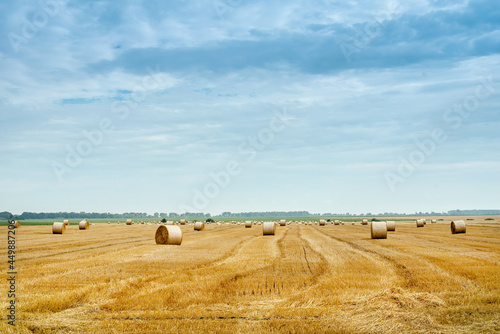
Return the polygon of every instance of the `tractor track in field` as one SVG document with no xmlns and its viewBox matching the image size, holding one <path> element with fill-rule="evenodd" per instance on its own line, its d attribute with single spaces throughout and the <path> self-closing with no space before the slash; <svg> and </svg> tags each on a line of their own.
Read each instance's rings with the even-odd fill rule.
<svg viewBox="0 0 500 334">
<path fill-rule="evenodd" d="M 191 274 L 198 275 L 202 275 L 200 272 L 212 267 L 217 267 L 223 265 L 224 262 L 236 255 L 240 248 L 254 240 L 259 236 L 252 235 L 240 241 L 222 256 L 212 261 L 194 265 L 182 268 L 182 270 L 186 270 L 191 272 Z M 141 276 L 139 280 L 142 285 L 156 281 L 163 278 L 166 274 L 165 272 L 156 274 L 152 274 L 145 276 Z M 166 286 L 178 283 L 177 280 L 168 284 L 160 286 L 154 290 L 162 289 Z M 127 258 L 122 261 L 117 262 L 117 264 L 133 261 L 134 259 Z M 103 265 L 94 266 L 93 269 L 100 268 L 104 268 L 108 266 L 108 264 L 101 264 Z M 124 278 L 117 281 L 119 282 L 126 282 L 130 281 L 130 278 Z M 77 272 L 85 269 L 78 269 L 71 272 Z M 44 280 L 50 279 L 50 277 L 45 275 Z M 180 268 L 176 268 L 168 271 L 176 271 Z M 106 285 L 110 282 L 102 283 L 100 285 Z M 129 289 L 127 284 L 123 289 Z M 56 276 L 60 274 L 57 273 L 50 276 Z M 115 243 L 118 244 L 127 244 L 125 243 Z M 97 249 L 101 247 L 93 247 Z M 151 240 L 148 238 L 144 240 Z M 117 285 L 117 282 L 113 283 Z M 58 254 L 54 254 L 53 256 Z"/>
<path fill-rule="evenodd" d="M 491 244 L 495 245 L 500 246 L 500 241 L 496 240 L 488 240 L 491 238 L 486 237 L 472 236 L 465 234 L 461 234 L 465 237 L 460 239 L 460 242 L 464 244 L 473 247 L 478 245 L 473 243 L 480 243 Z M 455 242 L 461 235 L 455 235 L 451 234 L 444 236 L 441 235 L 437 236 L 429 233 L 425 233 L 426 238 L 438 239 L 446 238 L 447 240 Z M 422 237 L 424 235 L 418 231 L 405 230 L 405 234 L 414 236 L 418 236 Z"/>
<path fill-rule="evenodd" d="M 487 257 L 488 253 L 493 253 L 496 251 L 493 249 L 488 249 L 488 252 L 481 248 L 481 247 L 485 248 L 486 247 L 476 244 L 483 241 L 477 241 L 476 243 L 470 242 L 464 242 L 464 240 L 459 240 L 461 241 L 460 246 L 466 246 L 482 255 L 474 254 L 470 252 L 465 252 L 462 250 L 456 253 L 458 255 L 467 256 L 474 259 L 488 262 L 492 263 L 496 265 L 500 265 L 500 260 L 492 259 Z M 426 235 L 425 243 L 431 243 L 433 248 L 443 252 L 450 252 L 453 246 L 446 248 L 442 246 L 442 241 L 440 241 L 438 236 Z M 420 241 L 422 236 L 417 233 L 407 233 L 405 230 L 405 237 L 411 238 L 411 242 Z M 414 244 L 421 247 L 426 248 L 428 246 L 421 245 Z M 489 241 L 484 243 L 491 244 Z M 450 237 L 449 240 L 453 240 Z M 420 235 L 420 239 L 418 238 Z M 500 250 L 500 244 L 499 247 Z"/>
<path fill-rule="evenodd" d="M 282 262 L 291 258 L 287 252 L 286 239 L 292 237 L 291 228 L 292 227 L 288 226 L 284 232 L 276 242 L 279 252 L 279 256 L 270 264 L 266 266 L 250 270 L 239 272 L 235 272 L 231 277 L 224 280 L 219 283 L 221 288 L 225 288 L 235 283 L 245 279 L 255 279 L 258 285 L 254 288 L 257 291 L 265 291 L 264 294 L 280 293 L 280 286 L 282 292 L 285 288 L 286 280 L 287 275 L 291 275 L 286 271 L 281 270 L 287 266 Z M 294 287 L 300 289 L 289 296 L 294 296 L 301 293 L 315 286 L 318 282 L 320 277 L 325 274 L 328 263 L 324 256 L 312 248 L 308 240 L 302 238 L 300 228 L 297 233 L 292 235 L 297 238 L 299 244 L 294 245 L 301 254 L 307 267 L 303 273 L 311 277 L 306 280 L 310 283 L 301 287 Z M 236 288 L 238 295 L 249 295 L 258 294 L 258 292 L 252 291 L 247 291 L 243 288 Z M 321 260 L 316 265 L 315 269 L 309 260 L 311 252 Z M 274 277 L 279 277 L 283 275 L 283 279 L 272 278 L 270 282 L 267 278 Z M 265 272 L 268 272 L 270 277 L 266 277 Z M 265 278 L 265 281 L 260 282 L 261 278 Z"/>
<path fill-rule="evenodd" d="M 353 242 L 337 237 L 331 235 L 327 233 L 323 230 L 317 227 L 314 227 L 317 231 L 326 236 L 339 242 L 344 243 L 350 247 L 364 253 L 367 253 L 373 257 L 377 258 L 388 263 L 396 269 L 399 274 L 398 276 L 402 277 L 404 280 L 404 287 L 407 288 L 416 287 L 417 285 L 416 279 L 413 276 L 408 268 L 404 265 L 387 256 L 374 251 L 363 247 Z"/>
<path fill-rule="evenodd" d="M 296 236 L 300 242 L 300 247 L 302 250 L 304 259 L 307 266 L 308 270 L 313 277 L 315 279 L 320 276 L 324 274 L 324 270 L 318 273 L 316 273 L 312 270 L 311 265 L 308 258 L 308 250 L 306 250 L 306 247 L 315 255 L 320 259 L 320 267 L 323 268 L 328 265 L 328 263 L 324 256 L 320 253 L 314 250 L 311 246 L 308 240 L 307 240 L 302 236 L 301 229 L 297 227 L 298 231 Z M 285 249 L 285 243 L 284 245 L 285 238 L 290 230 L 295 227 L 288 225 L 283 237 L 278 243 L 278 247 L 280 248 L 281 258 L 286 258 Z"/>
<path fill-rule="evenodd" d="M 314 275 L 314 274 L 310 266 L 309 262 L 307 258 L 307 253 L 303 244 L 302 247 L 304 253 L 304 257 L 306 261 L 307 265 L 308 268 L 311 274 Z"/>
<path fill-rule="evenodd" d="M 244 239 L 239 242 L 232 248 L 221 257 L 207 263 L 207 262 L 200 264 L 196 264 L 189 267 L 183 269 L 188 270 L 195 271 L 205 269 L 211 267 L 215 267 L 220 265 L 229 258 L 235 255 L 239 249 L 245 244 L 252 240 L 256 237 L 255 235 L 253 239 L 250 235 L 248 239 Z M 30 258 L 22 259 L 23 260 L 34 260 L 66 254 L 74 253 L 113 246 L 133 243 L 137 243 L 145 241 L 151 240 L 151 238 L 140 238 L 142 239 L 124 242 L 120 242 L 93 247 L 88 248 L 69 251 L 62 252 Z M 147 281 L 152 281 L 157 279 L 163 277 L 164 273 L 160 274 L 151 275 L 152 277 Z M 109 265 L 105 263 L 101 265 L 97 265 L 91 266 L 95 270 L 98 268 L 104 268 Z M 127 258 L 120 261 L 116 263 L 124 263 L 136 260 L 137 259 L 133 259 Z M 71 272 L 76 272 L 85 269 L 78 269 Z M 103 254 L 95 254 L 94 256 L 99 256 Z M 55 276 L 59 275 L 59 273 L 56 273 Z M 47 277 L 42 278 L 47 280 Z"/>
<path fill-rule="evenodd" d="M 304 270 L 304 274 L 311 277 L 307 281 L 308 283 L 296 288 L 297 292 L 289 293 L 286 298 L 289 299 L 295 297 L 308 291 L 313 288 L 318 284 L 321 277 L 326 274 L 326 269 L 328 266 L 328 262 L 324 256 L 319 252 L 313 249 L 309 241 L 302 236 L 302 229 L 298 226 L 293 227 L 288 225 L 287 232 L 284 236 L 292 237 L 288 233 L 291 229 L 295 228 L 298 230 L 296 235 L 292 235 L 300 242 L 296 246 L 302 255 L 307 268 Z M 281 253 L 285 254 L 284 246 L 285 248 L 284 237 L 278 245 Z M 319 260 L 316 264 L 315 269 L 308 258 L 316 256 Z M 286 254 L 278 260 L 287 259 Z M 281 282 L 282 290 L 283 288 L 283 282 Z"/>
<path fill-rule="evenodd" d="M 221 257 L 210 262 L 198 265 L 190 269 L 206 269 L 204 268 L 219 266 L 232 257 L 236 255 L 236 254 L 239 250 L 241 248 L 248 243 L 249 243 L 259 236 L 249 236 L 248 239 L 244 239 L 239 242 L 232 248 Z"/>
<path fill-rule="evenodd" d="M 302 235 L 302 229 L 300 226 L 296 226 L 298 231 L 296 236 L 300 242 L 300 244 L 296 246 L 301 253 L 305 263 L 307 266 L 303 273 L 311 278 L 305 278 L 303 279 L 309 283 L 298 286 L 297 285 L 292 288 L 296 291 L 288 291 L 284 299 L 280 299 L 279 301 L 268 301 L 268 305 L 274 308 L 278 304 L 305 294 L 319 284 L 321 277 L 327 274 L 328 262 L 321 252 L 314 250 L 309 240 L 305 239 Z M 279 289 L 281 285 L 281 291 L 286 291 L 287 280 L 286 279 L 287 272 L 281 272 L 281 274 L 285 275 L 284 279 L 280 281 L 268 281 L 266 277 L 265 282 L 261 282 L 262 286 L 258 283 L 256 290 L 260 289 L 267 292 L 262 293 L 261 291 L 260 295 L 266 295 L 276 293 L 281 296 L 281 294 Z M 278 246 L 280 249 L 280 258 L 276 259 L 277 263 L 271 265 L 260 269 L 259 271 L 272 268 L 274 272 L 280 267 L 279 262 L 287 258 L 285 247 L 285 237 L 290 237 L 289 231 L 294 227 L 288 226 L 286 231 L 278 242 Z M 308 258 L 309 258 L 311 253 L 318 257 L 319 261 L 316 264 L 316 268 L 313 267 Z M 252 295 L 255 293 L 248 293 L 248 295 Z M 253 278 L 250 274 L 248 278 Z M 258 280 L 259 276 L 254 278 Z M 259 294 L 257 291 L 255 294 Z"/>
<path fill-rule="evenodd" d="M 258 272 L 266 270 L 275 268 L 275 263 L 268 264 L 270 265 L 245 271 L 239 273 L 235 273 L 230 277 L 218 283 L 222 287 L 237 281 L 248 277 Z M 279 257 L 284 256 L 281 244 L 282 245 L 283 240 L 289 231 L 285 231 L 281 237 L 276 241 L 278 247 L 279 253 Z M 231 257 L 229 255 L 225 260 L 220 262 L 223 262 Z M 236 250 L 235 250 L 232 255 L 236 255 Z M 255 236 L 256 238 L 261 237 L 265 237 L 263 236 Z M 249 242 L 256 239 L 251 239 L 247 241 Z"/>
<path fill-rule="evenodd" d="M 77 253 L 90 250 L 114 246 L 116 245 L 129 244 L 142 242 L 147 240 L 151 240 L 151 238 L 140 238 L 142 239 L 137 239 L 129 241 L 123 242 L 110 243 L 108 244 L 92 247 L 88 247 L 80 249 L 73 250 L 44 255 L 33 257 L 18 259 L 17 261 L 19 262 L 29 260 L 33 260 L 45 258 L 62 255 L 64 254 Z"/>
<path fill-rule="evenodd" d="M 74 249 L 68 251 L 64 251 L 50 254 L 24 258 L 17 259 L 18 262 L 29 260 L 33 260 L 45 258 L 67 254 L 81 252 L 119 245 L 137 243 L 145 241 L 151 241 L 152 239 L 151 237 L 143 238 L 138 239 L 137 237 L 127 237 L 124 239 L 133 239 L 133 240 L 118 242 L 108 243 L 103 245 L 102 246 L 103 240 L 83 243 L 76 245 L 78 247 L 85 245 L 89 246 L 90 245 L 101 244 L 101 245 L 92 247 L 86 247 Z M 31 251 L 35 251 L 38 249 L 33 247 L 31 248 L 22 249 L 22 253 Z M 187 234 L 191 234 L 190 230 Z M 183 231 L 183 235 L 184 233 L 187 231 Z M 207 231 L 209 233 L 213 231 Z M 228 230 L 229 228 L 223 229 Z M 101 254 L 96 254 L 97 256 Z M 72 246 L 75 246 L 73 243 Z"/>
<path fill-rule="evenodd" d="M 116 235 L 112 238 L 101 239 L 97 238 L 93 240 L 88 240 L 82 241 L 78 239 L 74 240 L 67 240 L 67 242 L 70 242 L 73 248 L 93 245 L 106 242 L 110 242 L 116 240 L 119 236 L 121 240 L 126 239 L 137 239 L 137 237 L 135 236 L 120 237 L 119 235 Z M 56 248 L 60 244 L 54 244 L 52 240 L 49 242 L 41 243 L 37 243 L 36 246 L 22 247 L 22 252 L 41 252 L 46 251 Z M 50 246 L 48 250 L 44 248 Z M 27 241 L 22 240 L 23 243 Z M 31 239 L 30 242 L 34 242 Z M 54 236 L 57 238 L 59 236 Z M 60 241 L 62 240 L 57 240 Z"/>
<path fill-rule="evenodd" d="M 319 252 L 315 251 L 309 241 L 305 239 L 302 235 L 302 229 L 298 227 L 299 231 L 298 235 L 301 241 L 306 244 L 310 251 L 320 258 L 320 268 L 323 268 L 320 272 L 315 274 L 312 270 L 311 270 L 309 261 L 307 257 L 307 252 L 303 244 L 302 246 L 304 253 L 304 257 L 306 261 L 308 267 L 315 280 L 316 284 L 318 280 L 318 279 L 326 273 L 325 267 L 326 269 L 328 266 L 328 262 L 324 255 Z"/>
<path fill-rule="evenodd" d="M 233 257 L 237 254 L 240 249 L 257 238 L 259 236 L 251 235 L 246 238 L 240 241 L 235 245 L 221 257 L 218 258 L 211 261 L 182 268 L 182 270 L 189 270 L 193 274 L 200 274 L 198 273 L 212 267 L 217 267 L 222 265 L 229 259 Z M 161 273 L 160 275 L 156 275 L 157 279 L 162 277 L 165 276 L 165 273 Z M 171 270 L 173 271 L 177 271 L 180 269 L 178 268 Z M 130 260 L 126 260 L 125 263 Z"/>
<path fill-rule="evenodd" d="M 284 239 L 285 239 L 287 235 L 290 230 L 289 228 L 286 228 L 285 233 L 284 231 L 283 236 L 278 239 L 277 243 L 279 250 L 280 254 L 280 258 L 284 258 L 286 257 L 285 250 Z"/>
<path fill-rule="evenodd" d="M 76 239 L 74 243 L 72 240 L 70 241 L 73 248 L 86 246 L 98 244 L 102 244 L 103 242 L 117 240 L 115 239 L 119 237 L 121 240 L 126 239 L 134 239 L 134 241 L 138 240 L 136 236 L 130 237 L 131 236 L 122 237 L 118 234 L 113 238 L 109 238 L 109 240 L 95 239 L 97 240 L 86 240 L 84 243 Z M 51 251 L 40 249 L 46 246 L 50 246 L 54 247 L 52 243 L 47 242 L 43 244 L 37 244 L 36 247 L 26 247 L 21 249 L 23 253 L 31 252 L 44 251 Z M 216 229 L 203 232 L 206 234 L 211 234 L 215 232 L 230 230 L 232 228 L 229 226 L 225 226 L 223 227 L 219 227 Z M 74 251 L 76 252 L 94 249 L 111 245 L 117 245 L 122 243 L 114 243 L 102 246 L 86 248 L 82 248 Z M 42 255 L 42 256 L 30 258 L 20 259 L 17 261 L 47 257 L 52 255 Z M 188 230 L 189 231 L 184 230 L 182 234 L 189 234 L 194 233 L 194 231 Z M 150 236 L 148 238 L 139 239 L 142 240 L 151 240 Z M 68 252 L 61 252 L 54 255 L 64 254 Z M 151 237 L 154 238 L 154 231 Z M 126 230 L 122 230 L 119 232 L 123 232 Z M 151 231 L 144 231 L 147 232 L 153 232 Z"/>
<path fill-rule="evenodd" d="M 316 229 L 326 236 L 338 241 L 345 243 L 354 249 L 370 254 L 384 260 L 389 263 L 397 269 L 400 274 L 399 276 L 405 280 L 404 288 L 413 288 L 418 286 L 418 281 L 411 272 L 404 264 L 400 263 L 389 256 L 366 248 L 353 242 L 337 237 L 328 234 L 317 228 Z M 469 279 L 461 277 L 454 275 L 442 268 L 426 259 L 425 258 L 424 264 L 429 268 L 433 270 L 443 276 L 453 280 L 458 284 L 462 286 L 476 287 L 476 285 Z M 394 252 L 394 250 L 387 248 L 385 249 Z"/>
<path fill-rule="evenodd" d="M 73 248 L 82 247 L 98 244 L 101 244 L 105 242 L 110 242 L 116 240 L 117 240 L 116 236 L 113 238 L 109 238 L 106 240 L 99 239 L 93 240 L 79 241 L 81 240 L 68 240 Z M 44 249 L 44 247 L 49 246 L 51 246 L 51 248 L 56 248 L 57 243 L 55 247 L 53 242 L 50 243 L 38 244 L 37 243 L 36 247 L 22 247 L 22 251 L 23 253 L 28 252 L 37 252 L 50 251 L 50 249 Z M 121 240 L 126 239 L 137 239 L 137 237 L 131 236 L 133 237 L 127 236 L 129 237 L 125 237 L 121 238 Z"/>
<path fill-rule="evenodd" d="M 190 275 L 201 276 L 205 276 L 207 269 L 219 267 L 226 264 L 229 265 L 228 260 L 235 258 L 240 250 L 253 241 L 257 240 L 261 236 L 253 234 L 244 239 L 239 242 L 222 256 L 210 262 L 182 268 L 183 271 L 189 271 Z M 249 270 L 234 273 L 216 283 L 221 289 L 235 282 L 265 269 L 273 268 L 274 264 L 270 264 L 270 265 Z M 183 278 L 179 278 L 167 284 L 163 284 L 153 289 L 147 290 L 150 292 L 160 290 L 172 285 L 178 284 Z M 164 272 L 160 274 L 149 275 L 147 282 L 155 281 L 168 275 L 168 272 Z M 171 272 L 178 271 L 179 267 L 168 271 Z M 195 284 L 194 289 L 198 288 Z M 125 279 L 121 281 L 127 281 Z"/>
</svg>

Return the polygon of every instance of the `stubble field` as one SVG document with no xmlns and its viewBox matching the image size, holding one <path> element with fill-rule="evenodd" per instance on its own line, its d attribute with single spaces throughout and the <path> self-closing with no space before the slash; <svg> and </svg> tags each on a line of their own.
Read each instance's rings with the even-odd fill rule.
<svg viewBox="0 0 500 334">
<path fill-rule="evenodd" d="M 483 217 L 438 217 L 445 219 L 418 229 L 413 220 L 397 221 L 396 232 L 390 232 L 387 239 L 371 240 L 369 226 L 354 224 L 318 226 L 292 224 L 277 228 L 275 236 L 263 236 L 261 224 L 246 229 L 243 225 L 210 224 L 202 231 L 194 231 L 193 225 L 182 225 L 183 241 L 181 246 L 156 245 L 154 237 L 158 224 L 96 224 L 81 232 L 73 222 L 62 235 L 52 235 L 51 226 L 23 226 L 16 232 L 17 262 L 17 320 L 15 330 L 7 324 L 6 314 L 8 286 L 4 278 L 1 284 L 3 313 L 0 332 L 31 333 L 175 333 L 210 332 L 233 333 L 265 332 L 306 333 L 490 333 L 500 331 L 500 220 L 498 216 L 486 221 Z M 467 222 L 467 233 L 452 235 L 449 226 L 450 219 L 475 219 Z M 7 261 L 5 225 L 1 257 Z"/>
</svg>

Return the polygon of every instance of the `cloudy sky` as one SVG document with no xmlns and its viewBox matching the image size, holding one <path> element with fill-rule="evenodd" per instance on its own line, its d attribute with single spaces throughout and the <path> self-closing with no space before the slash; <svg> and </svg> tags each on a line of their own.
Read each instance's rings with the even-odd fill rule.
<svg viewBox="0 0 500 334">
<path fill-rule="evenodd" d="M 0 167 L 1 211 L 38 211 L 155 212 L 292 211 L 301 210 L 342 213 L 440 211 L 455 209 L 500 209 L 500 8 L 496 0 L 339 1 L 323 0 L 261 1 L 257 0 L 85 1 L 44 0 L 0 2 L 0 149 L 2 160 Z"/>
</svg>

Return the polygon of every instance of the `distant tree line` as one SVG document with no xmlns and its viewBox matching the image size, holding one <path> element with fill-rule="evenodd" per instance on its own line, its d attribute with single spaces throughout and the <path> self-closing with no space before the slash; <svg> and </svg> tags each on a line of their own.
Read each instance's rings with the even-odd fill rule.
<svg viewBox="0 0 500 334">
<path fill-rule="evenodd" d="M 179 214 L 174 212 L 166 213 L 159 213 L 157 212 L 152 215 L 145 213 L 130 212 L 120 213 L 72 212 L 43 212 L 39 213 L 31 212 L 24 212 L 20 215 L 14 215 L 8 211 L 0 212 L 0 220 L 6 220 L 13 219 L 17 220 L 32 219 L 77 219 L 81 218 L 96 219 L 117 218 L 121 219 L 136 218 L 168 218 L 173 220 L 183 218 L 223 218 L 266 217 L 292 217 L 345 216 L 363 216 L 367 217 L 380 216 L 405 216 L 409 215 L 424 216 L 455 215 L 500 215 L 500 210 L 461 210 L 457 209 L 446 212 L 416 212 L 412 214 L 388 212 L 374 214 L 370 212 L 358 214 L 342 213 L 314 213 L 312 214 L 307 211 L 277 211 L 255 212 L 242 212 L 238 213 L 224 212 L 219 215 L 212 216 L 210 213 L 195 213 L 187 212 Z"/>
<path fill-rule="evenodd" d="M 239 213 L 223 212 L 222 214 L 214 216 L 215 217 L 226 218 L 230 218 L 235 217 L 233 218 L 244 217 L 304 217 L 313 216 L 307 211 L 269 211 L 267 212 L 243 212 Z"/>
<path fill-rule="evenodd" d="M 14 215 L 9 212 L 5 211 L 6 212 L 0 212 L 0 219 L 15 219 L 19 220 L 30 219 L 69 219 L 90 218 L 88 219 L 97 218 L 148 218 L 153 217 L 145 213 L 136 213 L 132 212 L 119 214 L 108 213 L 84 212 L 43 212 L 39 213 L 31 212 L 24 212 L 20 215 Z"/>
<path fill-rule="evenodd" d="M 448 211 L 448 214 L 451 215 L 498 215 L 500 214 L 500 210 L 462 210 L 456 209 L 458 210 L 452 210 Z"/>
</svg>

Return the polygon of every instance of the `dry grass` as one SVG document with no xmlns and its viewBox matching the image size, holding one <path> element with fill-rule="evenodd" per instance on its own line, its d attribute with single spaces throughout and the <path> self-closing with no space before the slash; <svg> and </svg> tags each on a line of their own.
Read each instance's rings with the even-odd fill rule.
<svg viewBox="0 0 500 334">
<path fill-rule="evenodd" d="M 69 225 L 64 235 L 52 235 L 51 226 L 24 226 L 17 234 L 18 307 L 16 332 L 24 333 L 170 333 L 185 332 L 247 333 L 251 332 L 292 333 L 486 333 L 500 331 L 500 220 L 497 216 L 493 222 L 474 217 L 475 221 L 467 221 L 467 234 L 451 235 L 448 219 L 417 229 L 413 219 L 398 223 L 397 231 L 389 234 L 388 239 L 371 240 L 369 226 L 355 225 L 289 225 L 276 229 L 276 236 L 263 236 L 260 228 L 245 229 L 243 225 L 207 225 L 203 233 L 196 233 L 191 226 L 181 226 L 184 241 L 181 246 L 160 246 L 155 244 L 156 225 L 136 225 L 98 224 L 88 231 L 78 231 L 78 225 Z M 13 332 L 7 325 L 3 311 L 0 332 Z M 6 307 L 6 293 L 2 293 L 2 309 Z M 6 281 L 1 282 L 2 291 L 7 292 Z M 6 246 L 3 242 L 2 257 L 6 258 Z"/>
</svg>

